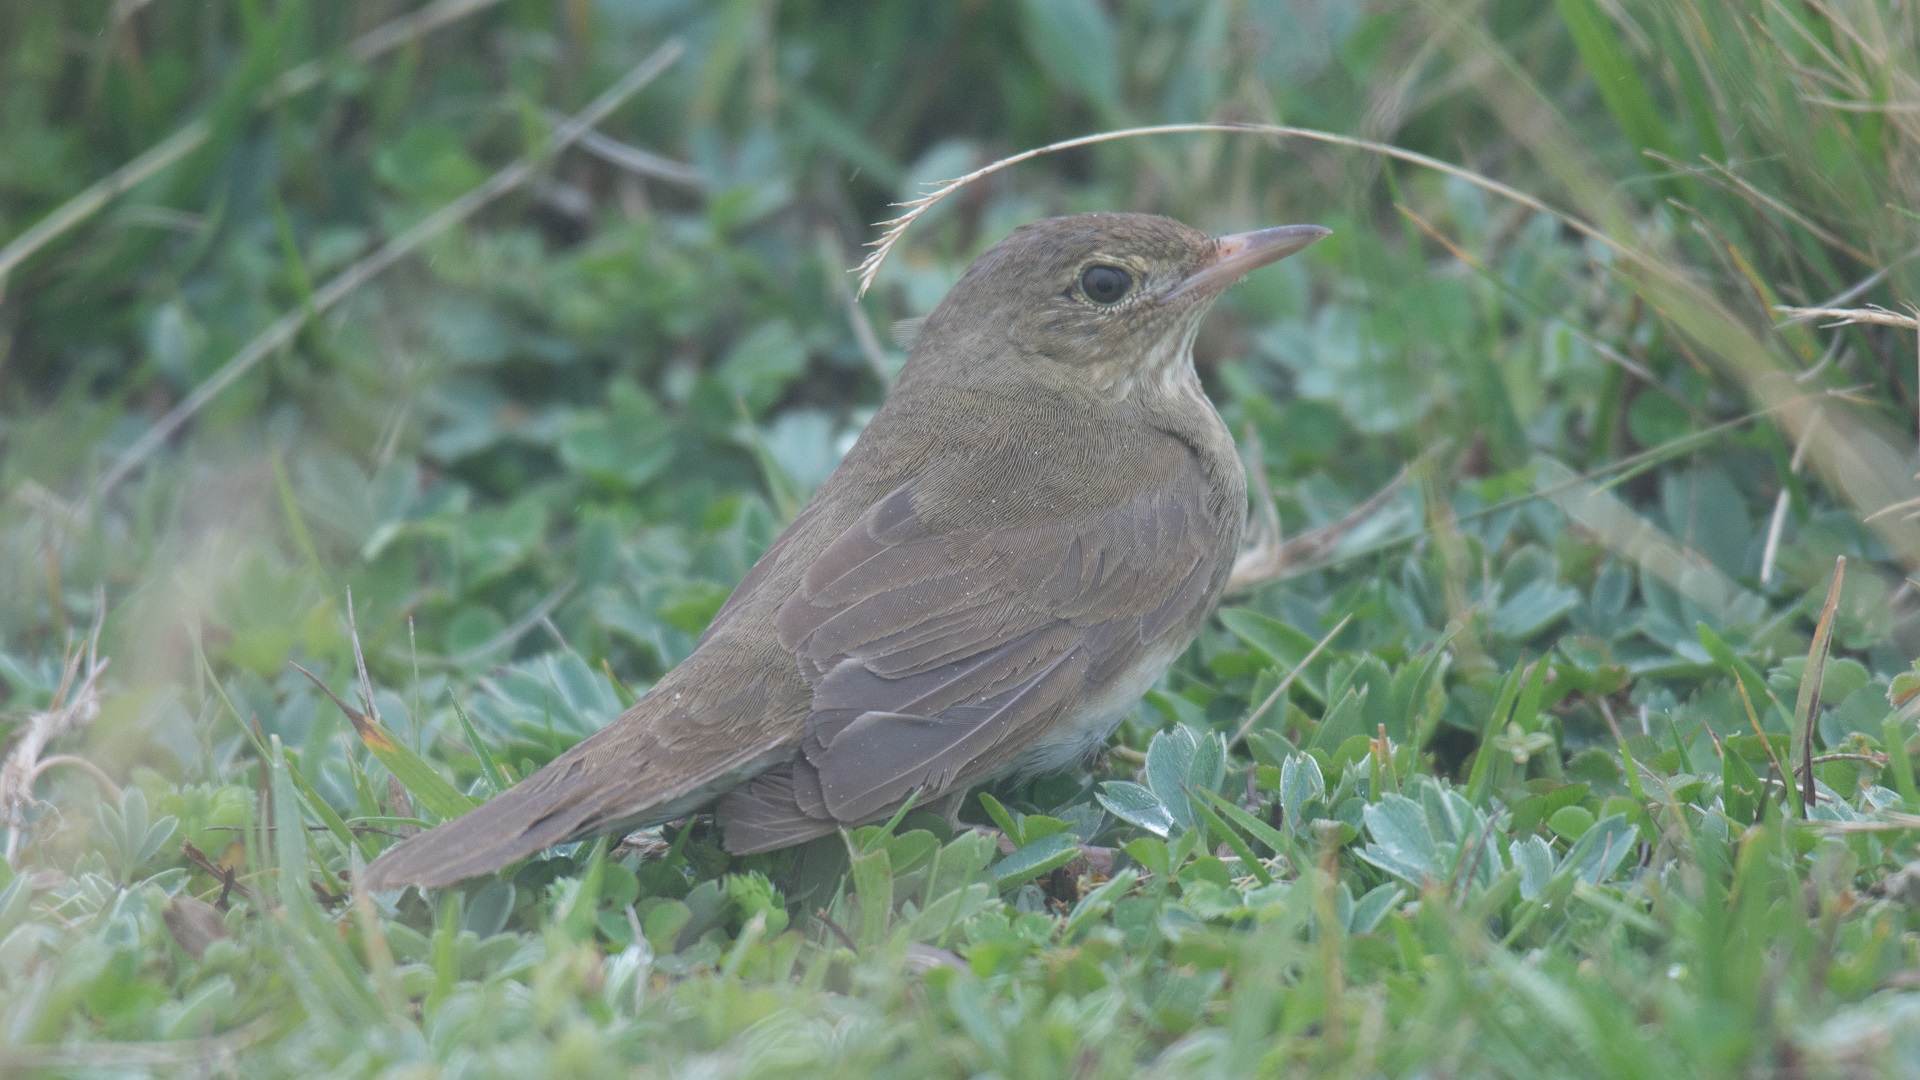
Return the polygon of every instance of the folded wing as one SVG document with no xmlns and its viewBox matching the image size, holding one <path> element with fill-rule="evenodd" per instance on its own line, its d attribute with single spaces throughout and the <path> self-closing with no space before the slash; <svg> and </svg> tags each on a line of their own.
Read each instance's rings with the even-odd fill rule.
<svg viewBox="0 0 1920 1080">
<path fill-rule="evenodd" d="M 1102 500 L 1049 500 L 1044 490 L 1010 494 L 1003 479 L 936 470 L 884 497 L 824 549 L 778 614 L 779 635 L 813 688 L 800 758 L 727 796 L 719 809 L 730 849 L 761 850 L 886 814 L 916 791 L 929 799 L 990 776 L 1089 696 L 1089 690 L 1115 678 L 1210 599 L 1223 575 L 1225 506 L 1187 445 L 1167 436 L 1144 447 L 1164 466 L 1128 470 L 1131 476 L 1154 478 L 1151 486 Z M 810 823 L 796 829 L 796 811 Z"/>
</svg>

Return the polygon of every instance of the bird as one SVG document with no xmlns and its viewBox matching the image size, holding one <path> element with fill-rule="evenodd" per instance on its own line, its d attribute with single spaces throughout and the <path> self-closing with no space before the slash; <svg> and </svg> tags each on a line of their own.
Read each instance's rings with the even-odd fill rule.
<svg viewBox="0 0 1920 1080">
<path fill-rule="evenodd" d="M 1246 479 L 1229 430 L 1204 392 L 1191 357 L 1201 318 L 1232 283 L 1329 235 L 1318 225 L 1289 225 L 1216 237 L 1164 216 L 1093 212 L 1024 224 L 976 258 L 917 329 L 907 361 L 853 447 L 723 603 L 693 651 L 623 714 L 492 800 L 384 851 L 363 874 L 369 890 L 440 886 L 492 872 L 558 843 L 663 824 L 711 807 L 726 851 L 742 856 L 787 847 L 916 806 L 956 811 L 970 788 L 993 780 L 1055 772 L 1090 758 L 1197 635 L 1223 593 L 1247 515 Z"/>
</svg>

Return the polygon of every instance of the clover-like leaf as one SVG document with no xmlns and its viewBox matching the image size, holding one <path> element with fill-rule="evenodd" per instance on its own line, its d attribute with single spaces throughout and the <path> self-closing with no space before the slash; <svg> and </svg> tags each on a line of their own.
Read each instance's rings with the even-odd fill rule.
<svg viewBox="0 0 1920 1080">
<path fill-rule="evenodd" d="M 1637 833 L 1624 815 L 1615 814 L 1604 818 L 1587 829 L 1562 861 L 1562 868 L 1572 867 L 1580 878 L 1590 884 L 1597 884 L 1610 878 L 1635 845 Z"/>
<path fill-rule="evenodd" d="M 118 808 L 103 807 L 99 817 L 101 849 L 109 864 L 122 880 L 127 880 L 156 855 L 175 831 L 177 818 L 167 814 L 156 820 L 152 820 L 144 792 L 140 788 L 130 786 L 124 791 Z"/>
<path fill-rule="evenodd" d="M 1128 781 L 1109 781 L 1101 785 L 1101 790 L 1096 797 L 1101 806 L 1123 820 L 1165 839 L 1178 822 L 1169 808 L 1147 787 Z"/>
<path fill-rule="evenodd" d="M 1348 934 L 1364 934 L 1373 931 L 1405 893 L 1400 885 L 1389 882 L 1374 888 L 1357 900 L 1351 900 L 1346 885 L 1342 883 L 1339 899 L 1346 902 L 1340 904 L 1339 918 Z"/>
<path fill-rule="evenodd" d="M 1192 827 L 1193 822 L 1185 791 L 1198 749 L 1198 742 L 1191 728 L 1181 725 L 1156 734 L 1150 742 L 1144 771 L 1147 785 L 1162 804 L 1166 807 L 1183 830 Z"/>
<path fill-rule="evenodd" d="M 1379 802 L 1365 807 L 1364 820 L 1373 841 L 1358 853 L 1369 862 L 1417 887 L 1429 879 L 1440 879 L 1445 876 L 1425 812 L 1419 803 L 1400 795 L 1389 794 Z"/>
<path fill-rule="evenodd" d="M 1281 805 L 1288 829 L 1298 833 L 1303 826 L 1302 815 L 1309 802 L 1316 800 L 1324 800 L 1326 789 L 1324 777 L 1316 760 L 1308 754 L 1295 753 L 1282 764 L 1279 790 Z"/>
<path fill-rule="evenodd" d="M 1541 837 L 1534 835 L 1512 841 L 1509 847 L 1509 855 L 1512 865 L 1521 872 L 1520 891 L 1523 898 L 1531 900 L 1540 895 L 1554 875 L 1556 866 L 1554 854 L 1549 844 Z"/>
</svg>

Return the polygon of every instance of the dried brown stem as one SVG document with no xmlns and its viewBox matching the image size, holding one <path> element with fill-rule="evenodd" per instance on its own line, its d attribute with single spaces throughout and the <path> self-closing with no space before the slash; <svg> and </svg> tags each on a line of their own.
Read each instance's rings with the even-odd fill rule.
<svg viewBox="0 0 1920 1080">
<path fill-rule="evenodd" d="M 117 791 L 117 785 L 92 763 L 69 754 L 43 758 L 44 750 L 55 738 L 90 725 L 99 715 L 101 704 L 100 680 L 108 661 L 98 655 L 98 642 L 104 616 L 104 598 L 96 597 L 96 619 L 85 646 L 70 648 L 60 683 L 46 709 L 30 714 L 19 738 L 0 767 L 0 825 L 7 829 L 5 859 L 12 865 L 28 828 L 28 812 L 35 802 L 33 793 L 36 778 L 48 764 L 83 764 L 108 788 Z"/>
<path fill-rule="evenodd" d="M 679 58 L 685 47 L 677 39 L 666 43 L 580 112 L 552 132 L 548 139 L 526 156 L 500 170 L 482 184 L 449 203 L 342 272 L 315 291 L 307 304 L 278 318 L 136 440 L 100 478 L 97 494 L 103 497 L 217 395 L 268 356 L 291 342 L 307 321 L 338 304 L 358 288 L 434 238 L 532 177 L 541 163 L 582 136 Z"/>
<path fill-rule="evenodd" d="M 204 118 L 189 123 L 130 162 L 68 200 L 0 250 L 0 293 L 10 272 L 45 245 L 92 216 L 110 202 L 201 147 L 212 134 L 212 124 Z M 353 42 L 348 51 L 357 62 L 365 63 L 467 15 L 498 4 L 502 0 L 440 0 L 379 27 Z M 325 64 L 312 60 L 287 71 L 270 87 L 261 104 L 274 105 L 320 84 L 325 75 Z"/>
</svg>

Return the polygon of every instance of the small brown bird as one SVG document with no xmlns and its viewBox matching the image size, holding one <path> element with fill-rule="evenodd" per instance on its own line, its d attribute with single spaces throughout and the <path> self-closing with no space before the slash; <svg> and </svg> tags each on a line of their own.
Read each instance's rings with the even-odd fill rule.
<svg viewBox="0 0 1920 1080">
<path fill-rule="evenodd" d="M 1169 218 L 1090 213 L 1025 225 L 977 259 L 922 326 L 897 383 L 852 450 L 719 610 L 694 652 L 624 714 L 510 790 L 459 818 L 393 846 L 366 870 L 370 889 L 445 884 L 494 870 L 559 842 L 672 821 L 714 802 L 726 849 L 742 854 L 776 849 L 889 815 L 911 797 L 956 805 L 970 787 L 1001 776 L 1054 771 L 1089 756 L 1195 636 L 1225 587 L 1245 517 L 1246 483 L 1229 433 L 1197 381 L 1190 352 L 1203 313 L 1241 275 L 1310 246 L 1329 230 L 1297 224 L 1215 239 Z"/>
</svg>

